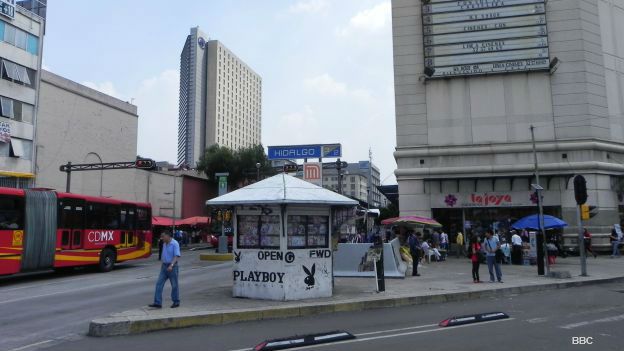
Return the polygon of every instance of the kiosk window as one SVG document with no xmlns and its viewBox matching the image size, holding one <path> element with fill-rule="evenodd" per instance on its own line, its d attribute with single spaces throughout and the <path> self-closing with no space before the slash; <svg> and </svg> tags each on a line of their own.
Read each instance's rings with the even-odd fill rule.
<svg viewBox="0 0 624 351">
<path fill-rule="evenodd" d="M 239 215 L 237 218 L 237 229 L 238 237 L 237 248 L 243 248 L 279 249 L 280 229 L 280 219 L 279 215 Z"/>
<path fill-rule="evenodd" d="M 327 247 L 329 242 L 329 216 L 288 216 L 287 226 L 288 240 L 288 249 L 316 248 Z"/>
</svg>

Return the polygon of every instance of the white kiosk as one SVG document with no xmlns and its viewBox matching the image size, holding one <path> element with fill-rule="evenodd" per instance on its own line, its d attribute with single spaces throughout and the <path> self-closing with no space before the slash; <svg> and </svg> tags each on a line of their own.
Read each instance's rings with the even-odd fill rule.
<svg viewBox="0 0 624 351">
<path fill-rule="evenodd" d="M 224 208 L 229 207 L 234 210 L 233 220 L 234 236 L 233 248 L 234 258 L 233 281 L 233 296 L 258 299 L 281 300 L 294 300 L 332 296 L 332 209 L 339 207 L 353 207 L 357 205 L 356 201 L 303 180 L 284 174 L 279 174 L 269 178 L 208 201 L 207 206 Z"/>
</svg>

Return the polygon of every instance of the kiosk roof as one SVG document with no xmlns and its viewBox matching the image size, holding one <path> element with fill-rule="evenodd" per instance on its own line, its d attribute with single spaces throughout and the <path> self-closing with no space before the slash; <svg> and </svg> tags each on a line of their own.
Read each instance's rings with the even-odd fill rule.
<svg viewBox="0 0 624 351">
<path fill-rule="evenodd" d="M 321 187 L 295 177 L 282 173 L 263 180 L 216 198 L 207 201 L 205 205 L 212 206 L 245 204 L 311 204 L 353 206 L 358 205 L 357 201 Z"/>
</svg>

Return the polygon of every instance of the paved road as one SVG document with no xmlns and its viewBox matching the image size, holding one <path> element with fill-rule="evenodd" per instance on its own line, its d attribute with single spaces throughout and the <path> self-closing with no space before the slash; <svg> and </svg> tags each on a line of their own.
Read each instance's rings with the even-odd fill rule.
<svg viewBox="0 0 624 351">
<path fill-rule="evenodd" d="M 157 260 L 157 254 L 150 258 L 121 264 L 109 273 L 99 273 L 91 269 L 84 269 L 64 274 L 48 273 L 18 277 L 8 277 L 0 278 L 0 350 L 31 350 L 56 344 L 62 342 L 83 338 L 88 330 L 89 321 L 95 318 L 146 305 L 152 301 L 154 286 L 160 264 Z M 183 251 L 183 256 L 180 285 L 183 305 L 185 295 L 198 295 L 213 281 L 226 281 L 231 275 L 231 264 L 217 264 L 199 261 L 197 256 L 202 251 Z M 167 283 L 164 295 L 165 304 L 170 303 L 170 287 Z"/>
<path fill-rule="evenodd" d="M 383 350 L 503 350 L 509 351 L 544 350 L 624 350 L 624 283 L 567 289 L 474 301 L 335 314 L 292 319 L 242 323 L 215 327 L 207 327 L 175 330 L 139 335 L 109 338 L 84 338 L 52 346 L 50 350 L 68 351 L 77 350 L 87 350 L 91 351 L 128 349 L 133 350 L 247 350 L 266 338 L 284 337 L 313 332 L 321 332 L 342 329 L 357 334 L 357 339 L 345 343 L 298 349 L 327 351 L 342 350 L 374 351 Z M 511 315 L 510 320 L 452 328 L 438 328 L 437 323 L 449 316 L 492 311 L 503 311 Z M 591 345 L 572 345 L 572 337 L 593 337 Z"/>
</svg>

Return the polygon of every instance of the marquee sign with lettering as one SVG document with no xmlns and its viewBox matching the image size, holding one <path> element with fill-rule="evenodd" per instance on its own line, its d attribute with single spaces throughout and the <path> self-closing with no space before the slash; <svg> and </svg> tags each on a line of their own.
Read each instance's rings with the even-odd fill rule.
<svg viewBox="0 0 624 351">
<path fill-rule="evenodd" d="M 548 70 L 550 64 L 549 55 L 545 0 L 423 0 L 422 13 L 425 64 L 427 75 L 433 78 L 500 73 L 520 71 Z"/>
</svg>

